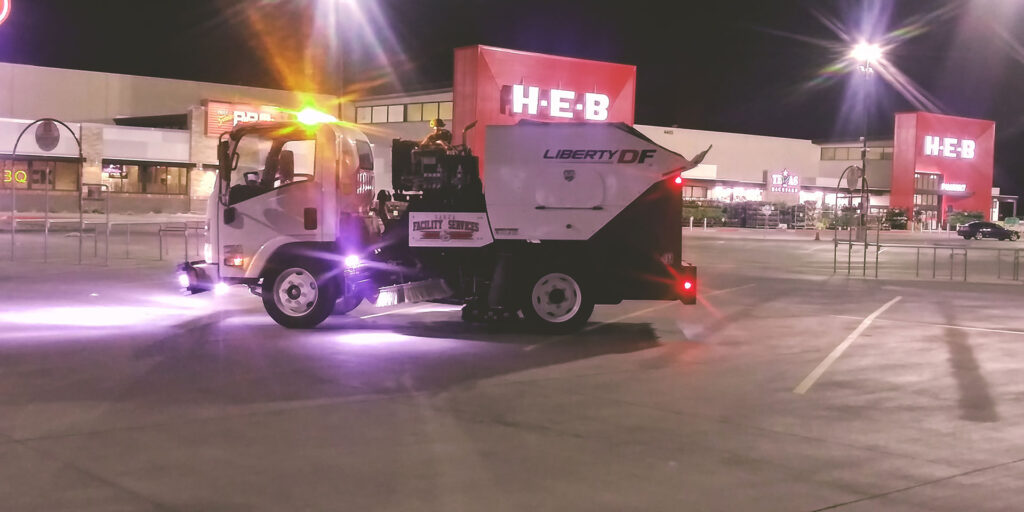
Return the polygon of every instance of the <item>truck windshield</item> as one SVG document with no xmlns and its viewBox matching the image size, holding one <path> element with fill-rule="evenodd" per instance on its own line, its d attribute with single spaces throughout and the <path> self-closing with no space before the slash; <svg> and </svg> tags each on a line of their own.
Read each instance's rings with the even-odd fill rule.
<svg viewBox="0 0 1024 512">
<path fill-rule="evenodd" d="M 241 138 L 235 148 L 236 163 L 231 173 L 228 191 L 228 204 L 236 204 L 290 184 L 313 180 L 314 175 L 314 165 L 316 144 L 315 140 L 294 140 L 290 138 L 276 138 L 255 134 L 248 134 Z"/>
<path fill-rule="evenodd" d="M 289 183 L 312 179 L 314 172 L 315 140 L 282 140 L 251 134 L 242 138 L 237 145 L 238 160 L 231 177 L 231 185 L 248 184 L 257 184 L 265 188 L 275 188 Z"/>
</svg>

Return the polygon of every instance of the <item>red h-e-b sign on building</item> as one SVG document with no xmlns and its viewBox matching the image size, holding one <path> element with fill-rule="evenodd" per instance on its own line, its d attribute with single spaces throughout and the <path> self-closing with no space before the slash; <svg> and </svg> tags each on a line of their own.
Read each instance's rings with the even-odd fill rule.
<svg viewBox="0 0 1024 512">
<path fill-rule="evenodd" d="M 981 211 L 988 220 L 991 210 L 995 133 L 995 123 L 991 121 L 920 112 L 896 113 L 894 155 L 890 205 L 914 212 L 915 173 L 941 175 L 942 217 L 946 218 L 949 205 L 955 211 Z"/>
<path fill-rule="evenodd" d="M 479 124 L 468 134 L 467 143 L 481 159 L 481 171 L 483 175 L 486 125 L 513 125 L 522 119 L 550 122 L 622 122 L 633 125 L 636 75 L 636 66 L 525 52 L 479 45 L 455 49 L 453 93 L 454 103 L 452 130 L 457 142 L 462 131 L 473 120 Z"/>
</svg>

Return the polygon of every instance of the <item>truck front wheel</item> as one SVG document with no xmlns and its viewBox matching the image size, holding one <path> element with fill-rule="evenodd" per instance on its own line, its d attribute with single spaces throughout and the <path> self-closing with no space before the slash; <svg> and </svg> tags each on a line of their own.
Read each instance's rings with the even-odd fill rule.
<svg viewBox="0 0 1024 512">
<path fill-rule="evenodd" d="M 312 328 L 324 321 L 332 312 L 338 299 L 339 287 L 335 279 L 328 278 L 309 261 L 274 270 L 264 277 L 263 282 L 262 298 L 267 313 L 280 325 L 290 328 Z"/>
<path fill-rule="evenodd" d="M 546 271 L 540 273 L 530 281 L 527 302 L 524 307 L 524 317 L 537 328 L 546 332 L 561 333 L 573 332 L 583 327 L 593 312 L 594 304 L 588 295 L 585 284 L 576 276 L 571 273 L 559 271 Z"/>
</svg>

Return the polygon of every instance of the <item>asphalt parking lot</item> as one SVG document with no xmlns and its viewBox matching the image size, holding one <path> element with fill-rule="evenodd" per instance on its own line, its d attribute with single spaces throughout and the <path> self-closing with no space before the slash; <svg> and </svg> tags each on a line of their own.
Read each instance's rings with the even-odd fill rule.
<svg viewBox="0 0 1024 512">
<path fill-rule="evenodd" d="M 167 510 L 173 511 L 338 510 L 705 510 L 857 511 L 1016 510 L 1024 490 L 1024 327 L 1020 284 L 1010 281 L 912 280 L 905 259 L 890 261 L 892 273 L 877 280 L 832 275 L 832 243 L 808 238 L 710 232 L 683 236 L 685 257 L 700 265 L 700 304 L 633 302 L 599 307 L 585 332 L 556 338 L 464 324 L 453 307 L 429 304 L 377 310 L 366 305 L 313 331 L 286 331 L 266 317 L 257 299 L 238 289 L 224 296 L 178 297 L 169 263 L 142 260 L 113 267 L 0 263 L 0 507 L 4 510 Z"/>
</svg>

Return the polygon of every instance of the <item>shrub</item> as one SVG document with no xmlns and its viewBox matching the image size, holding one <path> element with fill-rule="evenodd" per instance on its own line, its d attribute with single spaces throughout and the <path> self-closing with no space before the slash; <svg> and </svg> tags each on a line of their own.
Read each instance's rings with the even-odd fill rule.
<svg viewBox="0 0 1024 512">
<path fill-rule="evenodd" d="M 885 213 L 883 220 L 884 223 L 894 230 L 903 230 L 907 229 L 908 221 L 908 217 L 906 211 L 900 208 L 889 208 Z"/>
<path fill-rule="evenodd" d="M 953 226 L 970 223 L 969 222 L 984 220 L 984 213 L 979 211 L 956 211 L 950 214 L 948 221 Z"/>
</svg>

